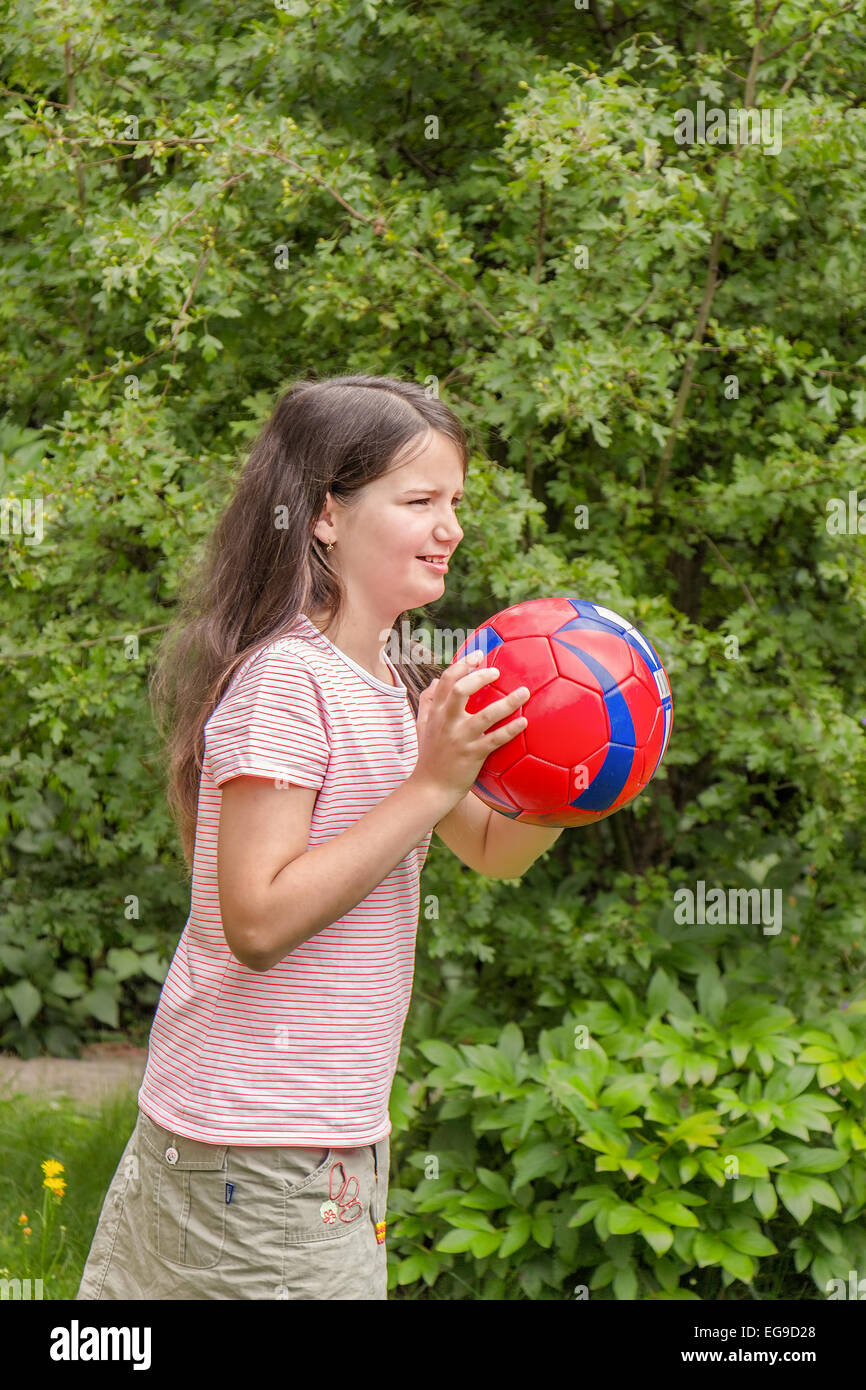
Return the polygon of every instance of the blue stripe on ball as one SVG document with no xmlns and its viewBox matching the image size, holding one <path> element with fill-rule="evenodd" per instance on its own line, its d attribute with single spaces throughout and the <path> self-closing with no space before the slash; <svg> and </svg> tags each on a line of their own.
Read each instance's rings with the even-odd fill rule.
<svg viewBox="0 0 866 1390">
<path fill-rule="evenodd" d="M 611 672 L 587 652 L 577 649 L 577 654 L 596 679 L 603 695 L 610 728 L 610 743 L 602 766 L 590 784 L 571 805 L 583 811 L 603 811 L 615 802 L 625 786 L 633 766 L 636 740 L 634 724 L 627 702 Z"/>
</svg>

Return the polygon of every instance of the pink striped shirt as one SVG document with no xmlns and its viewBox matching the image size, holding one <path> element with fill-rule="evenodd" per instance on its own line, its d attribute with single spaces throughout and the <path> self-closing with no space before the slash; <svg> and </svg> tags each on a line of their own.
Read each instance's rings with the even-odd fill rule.
<svg viewBox="0 0 866 1390">
<path fill-rule="evenodd" d="M 421 873 L 432 829 L 361 903 L 261 974 L 235 959 L 225 940 L 219 909 L 216 856 L 222 785 L 232 778 L 251 774 L 317 789 L 307 848 L 332 840 L 404 782 L 418 761 L 417 728 L 406 689 L 386 654 L 396 685 L 385 684 L 348 658 L 302 614 L 288 635 L 258 650 L 245 661 L 207 722 L 198 807 L 189 916 L 165 980 L 150 1033 L 148 1062 L 137 1100 L 152 1120 L 181 1135 L 211 1143 L 351 1147 L 377 1142 L 391 1132 L 388 1103 L 412 988 Z"/>
</svg>

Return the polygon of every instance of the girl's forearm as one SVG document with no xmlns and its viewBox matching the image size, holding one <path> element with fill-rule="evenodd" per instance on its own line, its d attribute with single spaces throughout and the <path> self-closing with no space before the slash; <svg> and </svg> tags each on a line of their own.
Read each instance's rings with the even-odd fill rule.
<svg viewBox="0 0 866 1390">
<path fill-rule="evenodd" d="M 520 877 L 529 869 L 536 859 L 553 845 L 562 833 L 562 827 L 557 829 L 538 827 L 513 821 L 493 810 L 487 829 L 484 854 L 487 876 L 499 879 L 508 879 Z"/>
</svg>

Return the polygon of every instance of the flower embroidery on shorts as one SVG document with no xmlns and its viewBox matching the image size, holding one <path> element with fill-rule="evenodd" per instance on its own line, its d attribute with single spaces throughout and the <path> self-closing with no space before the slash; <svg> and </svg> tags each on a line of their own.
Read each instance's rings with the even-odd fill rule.
<svg viewBox="0 0 866 1390">
<path fill-rule="evenodd" d="M 349 1224 L 362 1214 L 363 1209 L 360 1203 L 356 1200 L 361 1186 L 356 1176 L 352 1175 L 347 1179 L 344 1167 L 340 1160 L 332 1165 L 329 1184 L 330 1200 L 323 1203 L 320 1208 L 322 1219 L 325 1224 L 332 1224 L 338 1219 Z"/>
</svg>

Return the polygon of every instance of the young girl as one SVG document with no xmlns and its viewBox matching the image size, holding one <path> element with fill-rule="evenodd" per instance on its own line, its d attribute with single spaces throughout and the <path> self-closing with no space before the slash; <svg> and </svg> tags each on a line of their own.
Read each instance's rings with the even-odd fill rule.
<svg viewBox="0 0 866 1390">
<path fill-rule="evenodd" d="M 411 994 L 421 872 L 434 826 L 470 861 L 478 863 L 489 812 L 469 791 L 486 756 L 515 736 L 527 721 L 515 719 L 488 733 L 528 697 L 525 686 L 470 717 L 465 700 L 498 673 L 463 659 L 434 680 L 436 666 L 388 656 L 384 647 L 400 615 L 443 596 L 447 563 L 463 535 L 456 513 L 469 458 L 464 431 L 450 410 L 415 384 L 385 377 L 348 376 L 295 383 L 282 397 L 256 443 L 159 658 L 152 689 L 155 706 L 170 714 L 169 800 L 192 873 L 191 910 L 165 980 L 153 1023 L 136 1124 L 105 1197 L 77 1299 L 386 1299 L 385 1229 L 390 1125 L 388 1102 Z"/>
</svg>

